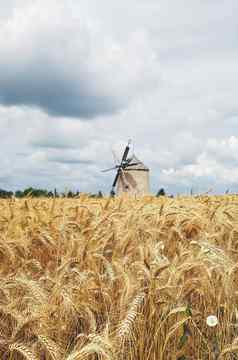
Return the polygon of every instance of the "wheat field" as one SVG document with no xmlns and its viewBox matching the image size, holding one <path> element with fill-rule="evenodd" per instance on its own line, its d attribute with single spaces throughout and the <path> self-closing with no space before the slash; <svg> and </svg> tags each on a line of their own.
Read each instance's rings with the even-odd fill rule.
<svg viewBox="0 0 238 360">
<path fill-rule="evenodd" d="M 22 199 L 0 200 L 0 359 L 80 360 L 84 359 L 145 360 L 238 359 L 238 195 L 165 198 L 145 197 L 138 200 L 127 197 L 95 199 L 82 194 L 78 199 Z M 212 315 L 217 317 L 217 324 L 210 326 L 206 319 Z"/>
</svg>

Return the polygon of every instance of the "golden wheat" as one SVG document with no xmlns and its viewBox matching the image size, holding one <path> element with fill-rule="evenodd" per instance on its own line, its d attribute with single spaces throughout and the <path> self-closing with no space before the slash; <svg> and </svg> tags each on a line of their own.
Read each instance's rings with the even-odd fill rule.
<svg viewBox="0 0 238 360">
<path fill-rule="evenodd" d="M 165 198 L 146 197 L 135 199 L 128 197 L 96 199 L 83 195 L 75 199 L 44 199 L 0 200 L 0 358 L 13 360 L 32 359 L 58 360 L 101 359 L 139 360 L 238 359 L 238 195 Z M 206 318 L 211 315 L 217 316 L 217 325 L 210 327 Z"/>
</svg>

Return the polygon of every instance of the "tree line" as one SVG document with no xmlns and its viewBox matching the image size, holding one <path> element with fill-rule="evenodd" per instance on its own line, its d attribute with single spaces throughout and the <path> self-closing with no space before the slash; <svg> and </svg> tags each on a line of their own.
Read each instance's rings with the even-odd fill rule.
<svg viewBox="0 0 238 360">
<path fill-rule="evenodd" d="M 58 197 L 75 198 L 80 196 L 80 192 L 79 191 L 75 191 L 75 192 L 71 190 L 63 192 L 58 192 L 55 188 L 54 191 L 49 191 L 45 189 L 36 188 L 30 187 L 27 188 L 23 190 L 16 190 L 15 192 L 2 189 L 0 189 L 0 198 L 5 199 L 11 198 L 14 197 L 18 198 L 31 197 L 37 197 L 35 198 L 42 197 L 46 197 L 50 198 L 54 197 Z M 89 194 L 89 196 L 94 197 L 103 197 L 103 195 L 101 191 L 97 192 L 99 193 L 93 194 Z"/>
<path fill-rule="evenodd" d="M 37 197 L 35 198 L 43 197 L 50 198 L 54 197 L 58 197 L 75 198 L 80 196 L 80 192 L 79 191 L 75 191 L 75 192 L 71 190 L 64 192 L 58 192 L 55 188 L 54 191 L 49 191 L 45 189 L 33 188 L 34 187 L 29 187 L 23 190 L 18 190 L 14 192 L 13 191 L 9 191 L 2 189 L 0 189 L 0 198 L 5 199 L 11 198 L 14 197 L 18 198 L 31 197 Z M 98 193 L 90 193 L 89 196 L 92 197 L 100 198 L 104 196 L 102 192 L 98 190 Z M 164 196 L 166 195 L 165 191 L 163 188 L 158 191 L 156 195 L 157 197 Z"/>
</svg>

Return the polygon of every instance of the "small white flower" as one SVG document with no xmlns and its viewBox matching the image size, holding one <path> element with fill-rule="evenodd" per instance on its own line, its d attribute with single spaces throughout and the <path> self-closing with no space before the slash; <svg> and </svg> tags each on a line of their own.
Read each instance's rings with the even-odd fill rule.
<svg viewBox="0 0 238 360">
<path fill-rule="evenodd" d="M 206 322 L 209 327 L 215 327 L 218 323 L 218 319 L 215 315 L 211 315 L 207 317 Z"/>
</svg>

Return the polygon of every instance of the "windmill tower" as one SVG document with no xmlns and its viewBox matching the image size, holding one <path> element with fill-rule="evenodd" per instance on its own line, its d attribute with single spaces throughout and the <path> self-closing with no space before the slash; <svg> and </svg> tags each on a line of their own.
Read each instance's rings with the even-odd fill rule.
<svg viewBox="0 0 238 360">
<path fill-rule="evenodd" d="M 128 193 L 132 195 L 138 195 L 142 196 L 148 194 L 149 194 L 149 168 L 147 167 L 133 154 L 132 157 L 128 157 L 129 152 L 130 148 L 130 140 L 125 149 L 122 157 L 121 162 L 111 169 L 103 170 L 104 172 L 116 169 L 117 170 L 115 178 L 113 182 L 111 191 L 111 195 L 116 195 L 114 194 L 120 195 L 123 193 Z"/>
</svg>

